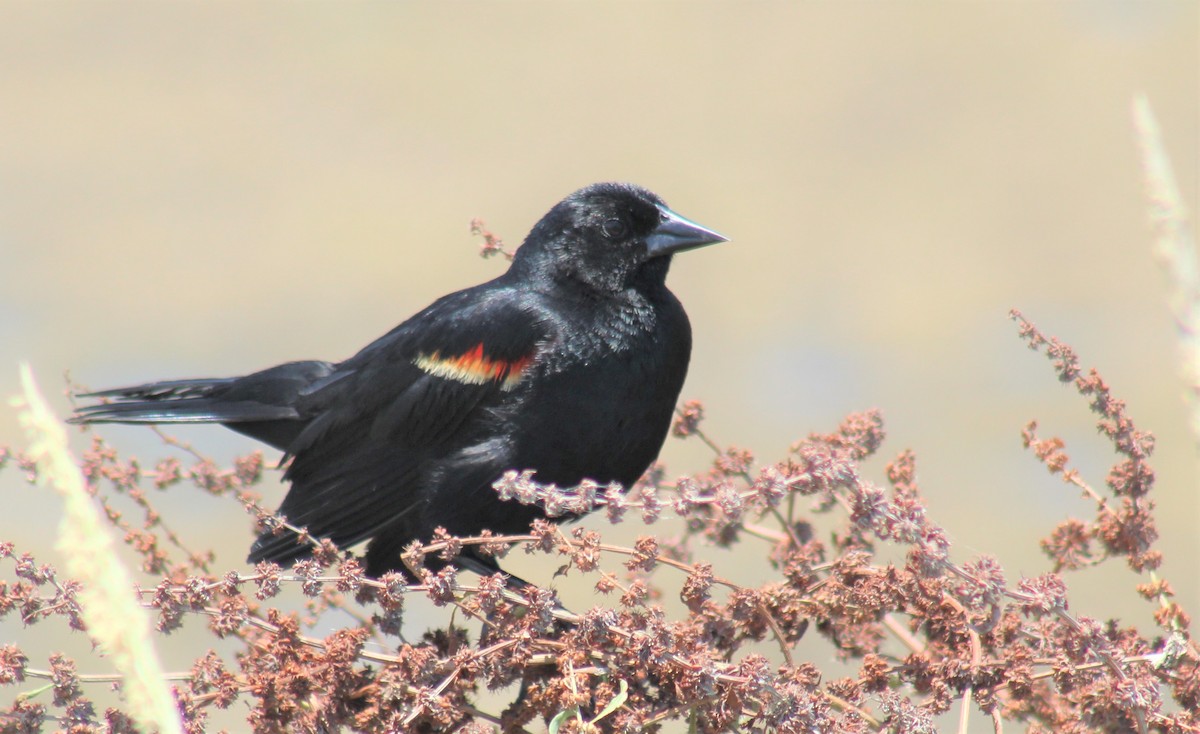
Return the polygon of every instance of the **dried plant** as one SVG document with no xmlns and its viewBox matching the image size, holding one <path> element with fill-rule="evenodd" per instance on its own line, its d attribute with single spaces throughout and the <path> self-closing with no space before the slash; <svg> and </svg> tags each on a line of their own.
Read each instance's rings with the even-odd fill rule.
<svg viewBox="0 0 1200 734">
<path fill-rule="evenodd" d="M 1200 696 L 1200 653 L 1189 635 L 1189 616 L 1173 601 L 1170 584 L 1155 573 L 1161 562 L 1153 516 L 1152 436 L 1138 429 L 1097 371 L 1083 371 L 1073 350 L 1014 313 L 1023 339 L 1052 360 L 1059 377 L 1087 399 L 1120 458 L 1098 490 L 1071 464 L 1060 439 L 1040 437 L 1035 423 L 1024 430 L 1025 443 L 1048 469 L 1092 498 L 1097 511 L 1091 521 L 1065 520 L 1041 543 L 1055 570 L 1033 578 L 1010 579 L 996 559 L 985 556 L 960 564 L 918 492 L 914 454 L 905 451 L 886 465 L 888 487 L 866 480 L 860 463 L 879 452 L 884 438 L 883 418 L 875 411 L 852 415 L 835 431 L 802 439 L 783 460 L 762 466 L 741 449 L 719 449 L 710 471 L 668 482 L 656 468 L 638 486 L 541 486 L 529 472 L 507 474 L 495 487 L 512 501 L 541 503 L 552 514 L 601 509 L 611 521 L 654 522 L 666 512 L 683 517 L 685 532 L 671 541 L 644 534 L 631 548 L 605 544 L 598 532 L 540 521 L 524 536 L 438 537 L 405 550 L 420 584 L 393 573 L 377 580 L 364 577 L 360 562 L 323 541 L 314 557 L 289 569 L 263 563 L 251 573 L 212 571 L 208 555 L 181 547 L 143 489 L 191 483 L 212 494 L 233 497 L 265 524 L 281 522 L 262 510 L 251 488 L 263 477 L 263 459 L 256 453 L 223 470 L 199 455 L 189 468 L 173 457 L 145 472 L 96 436 L 79 465 L 86 488 L 142 560 L 142 578 L 158 579 L 141 597 L 163 634 L 178 628 L 189 615 L 205 618 L 212 636 L 237 642 L 233 661 L 212 649 L 199 651 L 192 669 L 169 676 L 186 731 L 204 731 L 209 710 L 247 701 L 253 731 L 437 731 L 540 728 L 550 722 L 557 731 L 645 731 L 669 721 L 685 721 L 693 731 L 931 731 L 934 716 L 959 705 L 964 722 L 971 712 L 1048 731 L 1196 731 Z M 134 707 L 132 678 L 123 677 L 131 708 L 95 714 L 85 683 L 114 677 L 81 675 L 78 662 L 58 655 L 38 666 L 15 644 L 0 646 L 0 684 L 49 681 L 53 699 L 19 694 L 0 716 L 0 732 L 34 732 L 54 723 L 69 731 L 131 731 Z M 544 588 L 507 589 L 501 576 L 464 580 L 451 567 L 434 574 L 421 567 L 426 555 L 450 558 L 468 543 L 500 555 L 515 547 L 560 558 L 563 573 L 588 577 L 611 603 L 570 613 Z M 3 542 L 11 581 L 0 582 L 0 614 L 17 614 L 29 625 L 61 619 L 68 628 L 102 639 L 86 578 L 69 578 Z M 1064 572 L 1121 558 L 1144 578 L 1135 591 L 1156 605 L 1157 630 L 1149 633 L 1070 613 Z M 697 551 L 757 543 L 775 577 L 756 588 L 721 577 Z M 412 643 L 401 638 L 405 600 L 415 594 L 447 608 L 446 624 Z M 822 635 L 857 673 L 834 678 L 793 652 L 805 632 Z M 38 449 L 5 457 L 34 480 L 60 470 Z M 673 432 L 712 443 L 702 428 L 702 405 L 682 406 Z M 305 619 L 271 604 L 284 585 L 295 584 L 312 602 Z M 312 635 L 313 622 L 334 608 L 351 612 L 357 621 L 322 638 Z M 480 692 L 508 687 L 514 692 L 505 710 L 483 711 L 474 704 Z M 145 513 L 140 523 L 111 510 L 113 494 L 129 495 Z M 879 560 L 885 545 L 904 550 L 903 566 Z M 676 594 L 686 610 L 672 618 L 658 602 Z M 813 528 L 833 522 L 831 541 L 818 540 Z M 604 570 L 609 557 L 622 560 L 625 573 Z M 773 663 L 759 642 L 778 651 Z"/>
</svg>

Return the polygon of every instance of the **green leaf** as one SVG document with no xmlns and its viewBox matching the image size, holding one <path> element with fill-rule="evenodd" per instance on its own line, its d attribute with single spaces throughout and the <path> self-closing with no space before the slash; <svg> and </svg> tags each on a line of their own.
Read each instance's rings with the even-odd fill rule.
<svg viewBox="0 0 1200 734">
<path fill-rule="evenodd" d="M 569 717 L 576 713 L 576 709 L 570 709 L 559 712 L 550 722 L 548 728 L 548 734 L 557 734 L 558 731 L 563 722 Z"/>
<path fill-rule="evenodd" d="M 619 691 L 607 705 L 589 723 L 594 724 L 611 714 L 623 705 L 628 698 L 628 689 L 627 682 L 623 679 L 618 679 Z"/>
</svg>

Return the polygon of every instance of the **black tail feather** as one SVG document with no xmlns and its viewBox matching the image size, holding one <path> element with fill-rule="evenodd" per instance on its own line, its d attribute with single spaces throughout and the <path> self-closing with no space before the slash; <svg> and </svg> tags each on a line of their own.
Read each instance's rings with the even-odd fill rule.
<svg viewBox="0 0 1200 734">
<path fill-rule="evenodd" d="M 83 394 L 78 397 L 99 399 L 103 402 L 78 408 L 70 419 L 70 423 L 178 424 L 219 423 L 284 450 L 306 424 L 296 405 L 305 390 L 314 383 L 329 376 L 335 367 L 327 362 L 308 361 L 288 363 L 239 378 L 221 378 L 162 381 Z"/>
<path fill-rule="evenodd" d="M 79 397 L 101 399 L 102 403 L 79 408 L 71 419 L 71 423 L 241 423 L 267 421 L 293 421 L 301 417 L 295 403 L 309 386 L 329 376 L 334 368 L 329 362 L 287 362 L 289 363 L 237 378 L 215 378 L 192 380 L 169 380 L 85 393 Z"/>
<path fill-rule="evenodd" d="M 159 399 L 201 397 L 212 396 L 215 390 L 231 385 L 238 378 L 211 378 L 207 379 L 194 379 L 161 381 L 128 387 L 117 388 L 78 394 L 79 398 L 142 399 Z"/>
<path fill-rule="evenodd" d="M 294 407 L 287 405 L 274 405 L 233 396 L 238 378 L 163 381 L 81 394 L 80 398 L 99 398 L 107 402 L 80 407 L 68 421 L 75 423 L 127 423 L 136 424 L 227 423 L 288 419 L 296 419 L 298 415 Z"/>
<path fill-rule="evenodd" d="M 247 401 L 230 401 L 219 398 L 168 398 L 142 399 L 98 404 L 79 408 L 68 421 L 74 423 L 177 424 L 184 423 L 231 423 L 299 418 L 296 410 L 289 406 L 273 406 Z"/>
</svg>

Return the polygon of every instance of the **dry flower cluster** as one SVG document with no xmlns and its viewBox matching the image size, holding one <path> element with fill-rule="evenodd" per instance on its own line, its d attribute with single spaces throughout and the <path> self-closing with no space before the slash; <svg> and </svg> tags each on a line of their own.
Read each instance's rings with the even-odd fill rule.
<svg viewBox="0 0 1200 734">
<path fill-rule="evenodd" d="M 405 550 L 420 584 L 393 573 L 377 580 L 364 577 L 359 561 L 326 542 L 314 542 L 315 557 L 287 569 L 265 563 L 248 572 L 214 570 L 212 554 L 184 547 L 146 491 L 187 485 L 240 502 L 266 527 L 283 523 L 262 509 L 253 488 L 265 474 L 261 455 L 253 454 L 222 470 L 189 448 L 149 469 L 125 460 L 97 436 L 79 464 L 88 492 L 142 563 L 141 605 L 155 613 L 160 634 L 171 633 L 188 618 L 202 618 L 224 652 L 198 649 L 192 669 L 168 675 L 186 732 L 205 732 L 210 712 L 244 702 L 254 732 L 313 731 L 602 731 L 643 732 L 674 720 L 694 731 L 933 732 L 934 716 L 959 706 L 963 730 L 971 716 L 989 717 L 998 731 L 1009 721 L 1035 731 L 1200 731 L 1200 653 L 1167 581 L 1155 575 L 1162 558 L 1154 546 L 1152 436 L 1138 429 L 1096 371 L 1084 373 L 1071 349 L 1013 313 L 1026 343 L 1051 358 L 1060 378 L 1089 400 L 1101 431 L 1120 454 L 1100 491 L 1071 466 L 1061 441 L 1025 428 L 1025 443 L 1048 468 L 1095 500 L 1094 519 L 1064 521 L 1042 542 L 1055 570 L 1033 578 L 1011 578 L 991 556 L 960 562 L 920 496 L 913 454 L 905 451 L 886 465 L 887 487 L 866 480 L 859 465 L 880 450 L 885 428 L 877 411 L 851 415 L 835 432 L 800 440 L 782 461 L 762 465 L 743 450 L 718 448 L 711 471 L 669 482 L 657 466 L 633 488 L 589 484 L 568 488 L 539 485 L 530 473 L 509 473 L 495 487 L 512 501 L 540 503 L 553 515 L 600 509 L 613 521 L 653 522 L 668 512 L 684 519 L 685 532 L 669 540 L 646 533 L 631 548 L 604 544 L 599 532 L 538 521 L 525 536 L 439 537 Z M 121 676 L 83 673 L 96 660 L 31 660 L 17 643 L 0 644 L 0 685 L 11 686 L 11 702 L 0 711 L 0 732 L 135 732 L 136 712 L 94 706 L 89 687 Z M 502 577 L 462 577 L 450 566 L 434 574 L 420 567 L 426 555 L 451 558 L 468 543 L 500 556 L 515 548 L 559 558 L 562 573 L 592 579 L 599 604 L 585 611 L 566 611 L 551 591 L 535 586 L 508 589 Z M 88 634 L 80 583 L 5 542 L 0 548 L 8 579 L 0 581 L 0 614 Z M 1144 578 L 1135 591 L 1156 606 L 1157 629 L 1147 632 L 1071 613 L 1063 572 L 1120 558 Z M 700 553 L 757 543 L 773 578 L 757 588 L 719 577 Z M 420 595 L 445 608 L 445 625 L 409 641 L 401 632 L 407 599 Z M 826 638 L 851 675 L 832 675 L 794 652 L 805 632 Z M 700 403 L 683 405 L 673 432 L 708 442 Z M 306 614 L 286 613 L 273 603 L 285 584 L 298 586 L 310 601 Z M 5 450 L 0 461 L 34 481 L 44 469 L 38 457 Z M 351 613 L 357 622 L 318 638 L 313 624 L 333 608 Z M 482 692 L 509 690 L 504 710 L 483 710 L 476 705 Z M 139 516 L 119 514 L 110 499 L 119 494 L 132 500 Z M 904 551 L 902 566 L 880 560 L 886 546 Z M 669 594 L 683 603 L 672 617 L 661 602 Z M 818 518 L 837 527 L 824 541 L 817 534 Z M 624 572 L 604 570 L 621 559 Z"/>
</svg>

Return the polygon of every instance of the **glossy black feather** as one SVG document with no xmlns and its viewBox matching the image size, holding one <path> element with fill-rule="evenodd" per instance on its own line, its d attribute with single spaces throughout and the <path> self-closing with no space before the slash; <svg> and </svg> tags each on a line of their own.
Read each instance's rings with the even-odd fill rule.
<svg viewBox="0 0 1200 734">
<path fill-rule="evenodd" d="M 109 401 L 79 409 L 76 422 L 218 422 L 279 447 L 290 459 L 285 476 L 292 486 L 278 511 L 292 523 L 344 546 L 370 539 L 366 563 L 371 576 L 402 567 L 398 554 L 412 540 L 427 540 L 438 526 L 457 534 L 524 533 L 541 509 L 500 500 L 491 485 L 508 469 L 535 469 L 538 480 L 569 486 L 586 479 L 634 483 L 660 450 L 688 365 L 692 337 L 685 311 L 664 284 L 672 252 L 724 239 L 673 214 L 653 193 L 625 184 L 600 184 L 578 191 L 554 207 L 532 230 L 506 273 L 491 281 L 441 298 L 346 361 L 289 363 L 241 378 L 162 382 L 92 394 Z M 292 561 L 310 552 L 289 533 L 262 536 L 251 549 L 250 560 Z M 491 561 L 467 557 L 472 568 L 495 568 Z"/>
</svg>

